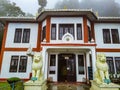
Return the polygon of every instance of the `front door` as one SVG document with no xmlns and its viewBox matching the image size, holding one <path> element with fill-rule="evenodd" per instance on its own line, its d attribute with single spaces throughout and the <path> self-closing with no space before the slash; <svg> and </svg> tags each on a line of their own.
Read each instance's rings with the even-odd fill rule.
<svg viewBox="0 0 120 90">
<path fill-rule="evenodd" d="M 58 81 L 62 82 L 66 81 L 67 82 L 75 82 L 76 80 L 76 71 L 75 64 L 76 66 L 75 60 L 76 62 L 75 55 L 73 54 L 59 54 L 58 57 Z"/>
</svg>

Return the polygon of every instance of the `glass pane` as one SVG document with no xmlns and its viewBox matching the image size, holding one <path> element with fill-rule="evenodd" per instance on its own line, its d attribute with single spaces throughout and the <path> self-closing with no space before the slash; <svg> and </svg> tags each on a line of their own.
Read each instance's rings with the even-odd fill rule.
<svg viewBox="0 0 120 90">
<path fill-rule="evenodd" d="M 115 57 L 115 59 L 116 71 L 117 74 L 120 74 L 120 57 Z"/>
<path fill-rule="evenodd" d="M 103 37 L 104 43 L 111 43 L 110 32 L 110 30 L 108 29 L 103 29 Z"/>
<path fill-rule="evenodd" d="M 24 29 L 22 41 L 24 43 L 29 43 L 30 35 L 30 29 Z"/>
<path fill-rule="evenodd" d="M 21 43 L 22 31 L 23 30 L 19 28 L 18 30 L 18 27 L 15 31 L 14 42 L 15 43 Z"/>
<path fill-rule="evenodd" d="M 51 38 L 52 40 L 56 40 L 56 24 L 52 24 L 51 33 Z"/>
<path fill-rule="evenodd" d="M 84 60 L 83 55 L 78 55 L 78 73 L 80 74 L 84 74 L 85 73 L 84 70 Z"/>
<path fill-rule="evenodd" d="M 61 40 L 63 35 L 67 33 L 68 32 L 74 36 L 74 24 L 60 24 L 59 27 L 59 39 Z"/>
<path fill-rule="evenodd" d="M 11 57 L 10 70 L 8 71 L 13 72 L 17 72 L 18 63 L 19 57 L 20 56 L 13 56 Z"/>
<path fill-rule="evenodd" d="M 114 68 L 113 57 L 106 57 L 107 62 L 109 67 L 109 72 L 110 74 L 114 74 L 115 72 Z"/>
<path fill-rule="evenodd" d="M 51 55 L 50 58 L 50 66 L 55 66 L 56 64 L 56 55 Z"/>
<path fill-rule="evenodd" d="M 44 41 L 42 40 L 46 39 L 46 26 L 44 26 L 41 34 L 41 40 Z"/>
<path fill-rule="evenodd" d="M 77 40 L 82 40 L 82 28 L 81 24 L 77 24 Z"/>
<path fill-rule="evenodd" d="M 111 29 L 112 37 L 113 43 L 119 43 L 119 38 L 118 29 Z"/>
<path fill-rule="evenodd" d="M 26 72 L 27 64 L 27 56 L 22 56 L 20 57 L 19 68 L 19 72 Z"/>
</svg>

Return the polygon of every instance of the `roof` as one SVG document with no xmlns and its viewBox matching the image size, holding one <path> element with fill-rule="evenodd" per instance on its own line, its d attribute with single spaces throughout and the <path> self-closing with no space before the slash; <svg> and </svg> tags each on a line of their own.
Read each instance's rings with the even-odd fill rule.
<svg viewBox="0 0 120 90">
<path fill-rule="evenodd" d="M 7 21 L 13 21 L 17 22 L 15 21 L 22 22 L 20 21 L 25 22 L 23 21 L 28 22 L 35 22 L 36 21 L 36 17 L 0 17 L 0 21 L 4 23 Z"/>
<path fill-rule="evenodd" d="M 91 21 L 100 22 L 120 22 L 120 17 L 99 17 L 91 10 L 93 9 L 42 9 L 40 13 L 39 13 L 37 17 L 0 17 L 0 21 L 4 23 L 7 21 L 11 21 L 22 22 L 35 22 L 44 20 L 47 16 L 55 16 L 53 17 L 58 16 L 70 16 L 68 17 L 73 16 L 85 16 L 91 20 Z"/>
<path fill-rule="evenodd" d="M 98 17 L 98 20 L 96 21 L 101 22 L 120 22 L 120 17 Z"/>
<path fill-rule="evenodd" d="M 87 16 L 90 20 L 94 20 L 98 18 L 97 17 L 93 11 L 91 10 L 93 9 L 43 9 L 39 14 L 37 17 L 37 20 L 41 21 L 42 20 L 47 16 L 75 16 L 80 15 L 78 16 L 82 15 L 83 17 L 83 15 Z"/>
</svg>

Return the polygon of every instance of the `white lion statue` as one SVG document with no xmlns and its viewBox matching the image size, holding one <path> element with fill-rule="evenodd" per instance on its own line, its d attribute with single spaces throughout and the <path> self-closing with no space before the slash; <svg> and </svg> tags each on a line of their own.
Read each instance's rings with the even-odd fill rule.
<svg viewBox="0 0 120 90">
<path fill-rule="evenodd" d="M 32 57 L 33 61 L 32 59 L 32 76 L 31 80 L 35 81 L 38 80 L 40 81 L 43 80 L 43 74 L 42 70 L 43 62 L 42 52 L 33 52 L 31 46 L 30 46 L 27 51 L 27 55 Z"/>
<path fill-rule="evenodd" d="M 95 73 L 95 79 L 96 83 L 101 84 L 108 83 L 106 84 L 110 83 L 109 75 L 108 70 L 108 64 L 106 63 L 106 59 L 105 54 L 101 53 L 97 55 L 96 66 L 97 69 Z"/>
<path fill-rule="evenodd" d="M 43 63 L 42 52 L 35 52 L 33 57 L 32 70 L 32 77 L 36 77 L 38 81 L 39 80 L 43 80 L 43 74 L 42 69 Z"/>
</svg>

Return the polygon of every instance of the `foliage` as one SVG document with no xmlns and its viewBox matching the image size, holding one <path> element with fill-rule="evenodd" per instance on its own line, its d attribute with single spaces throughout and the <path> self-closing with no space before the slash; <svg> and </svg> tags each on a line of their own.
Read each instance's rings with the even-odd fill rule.
<svg viewBox="0 0 120 90">
<path fill-rule="evenodd" d="M 10 3 L 10 1 L 6 0 L 0 0 L 0 16 L 25 16 L 25 13 L 19 8 L 21 7 L 16 6 L 16 3 Z"/>
<path fill-rule="evenodd" d="M 3 29 L 4 27 L 2 23 L 0 23 L 0 51 L 1 49 L 2 42 L 3 36 L 3 31 L 4 33 Z"/>
<path fill-rule="evenodd" d="M 21 81 L 21 79 L 17 77 L 11 77 L 13 78 L 8 78 L 7 81 L 9 83 L 14 83 L 20 81 Z"/>
</svg>

